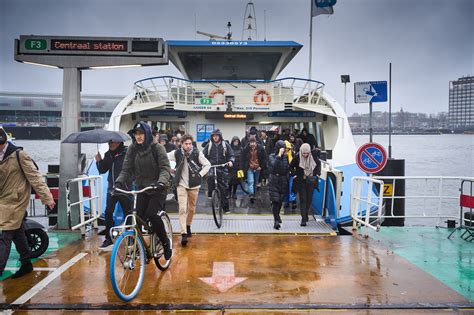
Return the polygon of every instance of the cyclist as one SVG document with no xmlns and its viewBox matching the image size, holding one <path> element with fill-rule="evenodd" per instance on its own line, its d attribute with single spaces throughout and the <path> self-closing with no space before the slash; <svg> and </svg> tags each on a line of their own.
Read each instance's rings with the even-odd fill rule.
<svg viewBox="0 0 474 315">
<path fill-rule="evenodd" d="M 212 165 L 223 164 L 227 164 L 228 168 L 232 168 L 235 159 L 234 157 L 234 153 L 229 143 L 223 140 L 222 132 L 218 129 L 217 129 L 212 132 L 210 140 L 204 149 L 203 152 L 206 158 L 210 161 Z M 218 183 L 218 189 L 222 195 L 221 202 L 222 208 L 225 213 L 230 213 L 229 206 L 228 187 L 229 177 L 227 168 L 220 168 L 216 168 Z M 209 176 L 207 180 L 208 186 L 208 197 L 211 197 L 212 192 L 214 189 L 214 180 L 212 176 Z"/>
<path fill-rule="evenodd" d="M 121 172 L 115 183 L 115 187 L 126 190 L 130 190 L 128 186 L 133 178 L 138 189 L 142 189 L 151 185 L 156 185 L 157 189 L 148 191 L 138 196 L 137 203 L 138 215 L 143 219 L 151 222 L 153 232 L 157 234 L 164 247 L 164 253 L 167 260 L 171 258 L 172 254 L 172 250 L 170 246 L 170 242 L 167 237 L 163 222 L 157 213 L 164 208 L 166 197 L 166 191 L 171 179 L 170 170 L 170 165 L 164 148 L 161 144 L 154 142 L 151 127 L 146 123 L 140 120 L 128 133 L 133 135 L 133 140 L 127 151 Z"/>
</svg>

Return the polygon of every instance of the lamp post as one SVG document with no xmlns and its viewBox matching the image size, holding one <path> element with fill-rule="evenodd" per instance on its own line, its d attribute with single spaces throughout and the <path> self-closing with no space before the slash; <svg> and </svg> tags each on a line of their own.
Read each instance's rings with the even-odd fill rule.
<svg viewBox="0 0 474 315">
<path fill-rule="evenodd" d="M 346 94 L 347 96 L 346 91 L 347 83 L 350 83 L 350 76 L 348 75 L 341 75 L 341 83 L 344 83 L 344 110 L 346 113 L 346 99 L 347 101 Z"/>
</svg>

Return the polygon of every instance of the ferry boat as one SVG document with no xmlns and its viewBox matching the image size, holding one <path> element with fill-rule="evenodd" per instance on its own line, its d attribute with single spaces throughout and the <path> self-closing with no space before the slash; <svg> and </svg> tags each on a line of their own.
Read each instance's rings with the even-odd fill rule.
<svg viewBox="0 0 474 315">
<path fill-rule="evenodd" d="M 245 137 L 247 131 L 254 126 L 259 130 L 283 130 L 300 131 L 304 128 L 314 135 L 318 146 L 322 150 L 324 159 L 318 191 L 314 193 L 313 206 L 316 216 L 322 216 L 334 228 L 341 224 L 351 221 L 349 204 L 350 178 L 365 175 L 355 164 L 356 149 L 346 114 L 339 103 L 324 90 L 325 84 L 321 81 L 291 77 L 277 78 L 281 72 L 302 48 L 301 44 L 291 41 L 234 41 L 230 40 L 190 41 L 168 40 L 167 44 L 170 60 L 182 74 L 183 78 L 164 76 L 148 78 L 135 82 L 134 91 L 124 98 L 113 111 L 107 128 L 127 132 L 138 121 L 145 121 L 157 129 L 178 129 L 190 134 L 197 140 L 198 146 L 209 137 L 213 129 L 220 129 L 225 139 L 229 140 L 234 136 Z M 93 164 L 90 173 L 96 173 Z"/>
</svg>

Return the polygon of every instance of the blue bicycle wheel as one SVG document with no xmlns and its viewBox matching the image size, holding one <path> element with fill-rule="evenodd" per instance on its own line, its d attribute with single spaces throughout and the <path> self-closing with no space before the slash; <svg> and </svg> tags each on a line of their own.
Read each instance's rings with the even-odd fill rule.
<svg viewBox="0 0 474 315">
<path fill-rule="evenodd" d="M 140 238 L 137 238 L 134 231 L 127 231 L 120 236 L 116 241 L 113 248 L 110 260 L 110 278 L 113 289 L 117 296 L 124 301 L 130 301 L 137 295 L 140 290 L 143 283 L 146 262 L 144 246 Z"/>
</svg>

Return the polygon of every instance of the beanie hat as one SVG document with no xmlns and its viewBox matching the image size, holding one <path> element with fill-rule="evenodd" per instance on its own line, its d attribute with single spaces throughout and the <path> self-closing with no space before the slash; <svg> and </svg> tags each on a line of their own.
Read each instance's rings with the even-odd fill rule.
<svg viewBox="0 0 474 315">
<path fill-rule="evenodd" d="M 6 133 L 4 129 L 0 127 L 0 144 L 2 145 L 6 143 L 8 138 Z"/>
</svg>

